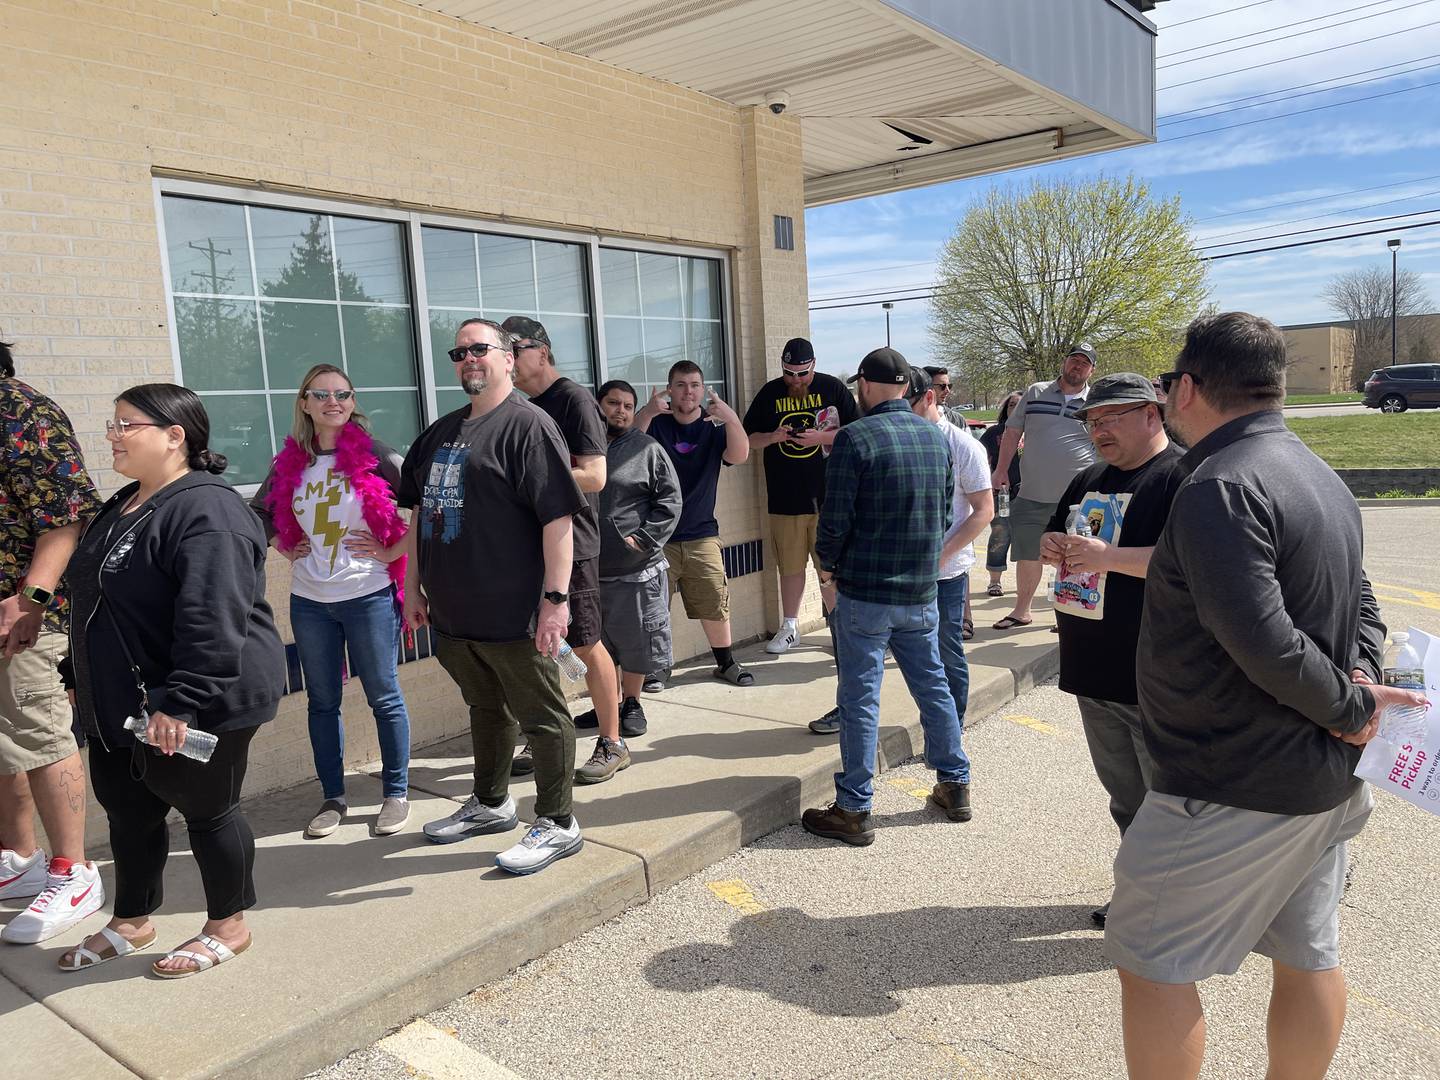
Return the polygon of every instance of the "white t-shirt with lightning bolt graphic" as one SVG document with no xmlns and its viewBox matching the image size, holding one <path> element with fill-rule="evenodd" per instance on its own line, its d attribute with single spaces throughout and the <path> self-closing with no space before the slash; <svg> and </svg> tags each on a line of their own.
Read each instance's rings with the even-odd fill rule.
<svg viewBox="0 0 1440 1080">
<path fill-rule="evenodd" d="M 366 530 L 361 503 L 347 477 L 336 469 L 334 451 L 318 453 L 315 463 L 306 469 L 292 499 L 297 520 L 310 542 L 310 555 L 294 562 L 291 589 L 294 594 L 319 603 L 334 603 L 356 599 L 386 589 L 390 583 L 386 563 L 353 554 L 342 542 L 350 530 Z M 398 483 L 398 466 L 401 459 L 393 451 L 376 444 L 380 473 L 393 490 Z"/>
</svg>

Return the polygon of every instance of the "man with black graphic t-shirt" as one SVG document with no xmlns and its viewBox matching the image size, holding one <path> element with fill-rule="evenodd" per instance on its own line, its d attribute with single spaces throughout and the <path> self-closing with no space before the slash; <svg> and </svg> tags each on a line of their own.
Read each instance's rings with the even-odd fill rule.
<svg viewBox="0 0 1440 1080">
<path fill-rule="evenodd" d="M 786 343 L 781 355 L 782 375 L 766 383 L 756 395 L 742 421 L 752 449 L 763 449 L 769 516 L 779 576 L 783 624 L 767 646 L 767 653 L 782 654 L 799 640 L 796 625 L 804 590 L 806 559 L 818 565 L 815 546 L 819 509 L 825 498 L 825 462 L 839 428 L 860 416 L 854 397 L 839 379 L 816 371 L 816 358 L 810 341 L 795 337 Z"/>
<path fill-rule="evenodd" d="M 1063 567 L 1056 603 L 1061 662 L 1060 689 L 1076 695 L 1093 765 L 1110 798 L 1110 811 L 1123 836 L 1139 809 L 1150 780 L 1151 763 L 1143 739 L 1136 686 L 1135 659 L 1149 558 L 1163 529 L 1175 491 L 1183 479 L 1182 452 L 1169 443 L 1162 421 L 1161 408 L 1148 378 L 1120 372 L 1097 380 L 1078 413 L 1103 463 L 1088 467 L 1069 484 L 1041 539 L 1041 561 Z M 1090 535 L 1067 535 L 1066 518 L 1071 505 L 1077 505 Z M 1108 905 L 1091 914 L 1103 926 Z"/>
</svg>

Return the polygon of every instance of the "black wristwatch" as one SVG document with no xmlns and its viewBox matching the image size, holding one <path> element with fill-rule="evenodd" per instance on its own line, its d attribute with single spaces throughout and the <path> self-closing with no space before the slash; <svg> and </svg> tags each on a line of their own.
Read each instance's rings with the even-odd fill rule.
<svg viewBox="0 0 1440 1080">
<path fill-rule="evenodd" d="M 555 605 L 568 604 L 568 593 L 556 591 L 547 591 L 542 594 L 543 599 L 550 602 Z"/>
</svg>

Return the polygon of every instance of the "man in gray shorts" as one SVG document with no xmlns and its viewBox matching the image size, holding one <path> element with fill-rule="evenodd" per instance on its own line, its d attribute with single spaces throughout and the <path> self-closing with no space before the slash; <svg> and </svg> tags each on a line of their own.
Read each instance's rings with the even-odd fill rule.
<svg viewBox="0 0 1440 1080">
<path fill-rule="evenodd" d="M 1384 632 L 1364 594 L 1361 515 L 1341 480 L 1287 429 L 1282 416 L 1287 348 L 1280 329 L 1253 314 L 1227 313 L 1192 322 L 1174 372 L 1163 375 L 1168 423 L 1191 448 L 1181 464 L 1190 474 L 1175 494 L 1168 522 L 1150 559 L 1136 665 L 1144 738 L 1153 763 L 1150 790 L 1121 842 L 1105 939 L 1106 954 L 1119 967 L 1126 1057 L 1131 1077 L 1193 1078 L 1200 1074 L 1206 1027 L 1195 983 L 1216 973 L 1234 973 L 1252 950 L 1272 959 L 1273 983 L 1267 1030 L 1271 1077 L 1322 1078 L 1340 1037 L 1347 997 L 1338 954 L 1338 906 L 1345 882 L 1346 842 L 1362 828 L 1371 809 L 1370 791 L 1352 775 L 1362 745 L 1375 735 L 1381 707 L 1421 696 L 1390 687 L 1364 685 L 1354 668 L 1363 643 Z"/>
<path fill-rule="evenodd" d="M 1016 564 L 1017 586 L 1013 611 L 993 625 L 1002 630 L 1028 625 L 1032 622 L 1031 605 L 1041 579 L 1040 540 L 1061 497 L 1075 476 L 1094 463 L 1094 449 L 1077 412 L 1083 408 L 1088 391 L 1088 380 L 1096 364 L 1094 347 L 1082 342 L 1068 352 L 1056 382 L 1031 384 L 1009 416 L 991 483 L 995 490 L 1007 488 L 1010 465 L 1024 438 L 1024 451 L 1021 457 L 1021 489 L 1025 494 L 1010 501 L 1011 555 Z"/>
<path fill-rule="evenodd" d="M 667 565 L 663 550 L 678 524 L 683 502 L 679 481 L 668 455 L 657 441 L 634 426 L 637 397 L 634 387 L 622 380 L 612 380 L 599 388 L 599 406 L 607 426 L 607 483 L 600 496 L 601 546 L 599 572 L 604 644 L 620 670 L 621 693 L 620 720 L 623 737 L 643 735 L 649 726 L 638 697 L 647 673 L 669 668 L 672 662 Z M 594 710 L 577 717 L 576 728 L 595 727 Z M 587 783 L 589 763 L 577 771 L 577 779 Z M 607 749 L 597 743 L 596 755 Z"/>
</svg>

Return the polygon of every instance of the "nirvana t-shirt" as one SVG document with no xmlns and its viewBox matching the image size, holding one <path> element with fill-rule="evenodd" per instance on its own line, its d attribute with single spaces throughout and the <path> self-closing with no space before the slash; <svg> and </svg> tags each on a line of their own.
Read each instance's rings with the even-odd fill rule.
<svg viewBox="0 0 1440 1080">
<path fill-rule="evenodd" d="M 1095 574 L 1069 574 L 1059 585 L 1062 594 L 1056 605 L 1061 660 L 1059 687 L 1066 692 L 1124 704 L 1137 704 L 1135 658 L 1144 599 L 1145 579 L 1114 572 Z M 1184 477 L 1182 451 L 1171 445 L 1135 470 L 1124 471 L 1108 465 L 1094 465 L 1076 477 L 1063 495 L 1046 531 L 1064 532 L 1069 505 L 1079 504 L 1081 517 L 1092 535 L 1118 547 L 1153 547 L 1163 531 L 1173 497 Z"/>
<path fill-rule="evenodd" d="M 607 451 L 606 425 L 593 395 L 570 379 L 561 376 L 544 392 L 529 400 L 553 419 L 568 447 L 572 468 L 580 457 L 597 456 L 603 458 Z M 600 548 L 598 527 L 599 513 L 599 491 L 584 494 L 587 506 L 573 518 L 574 558 L 576 562 L 598 557 Z"/>
<path fill-rule="evenodd" d="M 568 451 L 547 414 L 514 393 L 482 418 L 470 419 L 468 406 L 437 420 L 414 442 L 402 466 L 398 505 L 418 510 L 418 569 L 428 601 L 431 624 L 447 636 L 483 642 L 515 642 L 533 636 L 544 576 L 542 527 L 553 520 L 580 512 L 586 504 L 571 474 Z"/>
<path fill-rule="evenodd" d="M 335 468 L 335 450 L 317 452 L 315 462 L 305 469 L 291 501 L 297 521 L 310 543 L 310 554 L 292 563 L 291 593 L 319 603 L 336 603 L 367 596 L 390 586 L 389 567 L 381 561 L 352 553 L 342 542 L 351 531 L 368 530 L 361 501 L 347 477 Z M 379 461 L 376 470 L 394 493 L 398 491 L 401 456 L 392 449 L 375 440 L 372 450 Z M 272 536 L 274 532 L 265 504 L 273 478 L 272 471 L 251 501 Z"/>
<path fill-rule="evenodd" d="M 715 514 L 716 492 L 727 439 L 724 427 L 713 424 L 703 416 L 688 424 L 681 424 L 672 415 L 662 414 L 651 419 L 647 432 L 659 442 L 673 463 L 680 482 L 683 506 L 677 527 L 669 542 L 676 543 L 718 536 L 719 530 Z"/>
<path fill-rule="evenodd" d="M 803 395 L 790 398 L 783 378 L 772 380 L 762 387 L 744 416 L 743 425 L 747 434 L 774 432 L 782 428 L 825 431 L 834 430 L 858 418 L 858 406 L 848 388 L 837 378 L 817 371 Z M 763 457 L 767 488 L 768 512 L 775 515 L 817 515 L 825 496 L 825 462 L 829 449 L 787 441 L 764 448 Z"/>
</svg>

